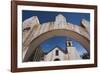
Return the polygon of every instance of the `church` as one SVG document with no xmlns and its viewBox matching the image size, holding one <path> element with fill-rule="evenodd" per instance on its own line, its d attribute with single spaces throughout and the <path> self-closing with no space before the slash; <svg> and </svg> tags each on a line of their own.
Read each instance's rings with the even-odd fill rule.
<svg viewBox="0 0 100 73">
<path fill-rule="evenodd" d="M 76 60 L 79 59 L 77 60 L 81 59 L 81 58 L 78 52 L 74 46 L 73 48 L 72 41 L 67 41 L 67 46 L 65 50 L 57 46 L 48 52 L 44 55 L 44 61 L 57 61 L 70 60 Z"/>
<path fill-rule="evenodd" d="M 78 60 L 82 59 L 80 56 L 79 52 L 77 50 L 73 45 L 71 40 L 69 41 L 67 41 L 66 44 L 67 47 L 64 49 L 58 46 L 57 46 L 49 51 L 45 53 L 43 52 L 42 48 L 38 47 L 34 54 L 30 57 L 29 61 L 58 61 L 71 60 Z"/>
</svg>

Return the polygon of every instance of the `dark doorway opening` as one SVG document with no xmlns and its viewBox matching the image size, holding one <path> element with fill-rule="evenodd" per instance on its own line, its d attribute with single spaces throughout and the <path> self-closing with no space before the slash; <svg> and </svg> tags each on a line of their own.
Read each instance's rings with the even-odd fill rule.
<svg viewBox="0 0 100 73">
<path fill-rule="evenodd" d="M 61 61 L 59 60 L 61 59 L 58 58 L 54 59 L 54 61 Z"/>
</svg>

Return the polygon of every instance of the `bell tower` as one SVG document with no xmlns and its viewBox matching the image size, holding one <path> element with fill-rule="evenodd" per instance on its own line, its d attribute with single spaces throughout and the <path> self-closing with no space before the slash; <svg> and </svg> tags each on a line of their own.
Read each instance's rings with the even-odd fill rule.
<svg viewBox="0 0 100 73">
<path fill-rule="evenodd" d="M 81 58 L 75 46 L 73 46 L 73 41 L 71 40 L 67 40 L 66 43 L 68 54 L 68 59 L 71 60 L 81 59 Z"/>
</svg>

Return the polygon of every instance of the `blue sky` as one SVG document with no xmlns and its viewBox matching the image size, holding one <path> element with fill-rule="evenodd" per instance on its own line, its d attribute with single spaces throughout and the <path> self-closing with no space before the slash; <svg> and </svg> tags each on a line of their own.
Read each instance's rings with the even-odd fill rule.
<svg viewBox="0 0 100 73">
<path fill-rule="evenodd" d="M 75 13 L 67 12 L 52 12 L 48 11 L 50 12 L 46 11 L 28 11 L 30 10 L 26 11 L 28 10 L 23 10 L 22 13 L 22 21 L 23 21 L 28 18 L 32 16 L 38 16 L 40 23 L 43 23 L 51 21 L 55 21 L 55 17 L 59 14 L 61 14 L 65 16 L 68 23 L 69 22 L 70 22 L 74 24 L 80 25 L 80 23 L 82 19 L 83 18 L 89 21 L 90 21 L 90 14 L 88 13 L 77 13 L 73 12 Z"/>
<path fill-rule="evenodd" d="M 74 23 L 72 24 L 80 25 L 80 23 L 82 19 L 86 19 L 86 20 L 90 21 L 90 14 L 88 13 L 78 13 L 72 12 L 74 13 L 70 12 L 58 12 L 44 11 L 35 11 L 23 10 L 22 13 L 22 21 L 23 21 L 28 18 L 34 16 L 38 16 L 38 18 L 41 24 L 47 22 L 51 21 L 55 21 L 55 17 L 59 14 L 61 14 L 65 16 L 67 22 Z M 52 49 L 56 46 L 58 46 L 62 48 L 63 49 L 64 49 L 68 46 L 65 45 L 66 40 L 70 38 L 73 42 L 73 46 L 75 46 L 80 54 L 84 54 L 82 53 L 86 51 L 85 50 L 84 48 L 80 43 L 73 39 L 69 37 L 61 36 L 56 36 L 54 37 L 49 39 L 43 42 L 40 46 L 44 52 L 47 52 Z"/>
<path fill-rule="evenodd" d="M 63 50 L 67 49 L 66 46 L 67 48 L 66 44 L 66 41 L 69 40 L 71 40 L 73 44 L 73 47 L 74 45 L 76 49 L 79 53 L 81 56 L 85 51 L 86 53 L 86 51 L 82 45 L 74 39 L 70 38 L 71 37 L 60 36 L 57 36 L 53 37 L 43 42 L 40 46 L 45 53 L 50 51 L 52 49 L 56 47 L 57 46 L 58 46 L 63 49 L 65 49 Z"/>
</svg>

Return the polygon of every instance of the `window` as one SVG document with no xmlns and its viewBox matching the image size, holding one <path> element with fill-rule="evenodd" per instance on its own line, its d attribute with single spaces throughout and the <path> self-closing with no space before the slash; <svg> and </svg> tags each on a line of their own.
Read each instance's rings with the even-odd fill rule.
<svg viewBox="0 0 100 73">
<path fill-rule="evenodd" d="M 71 46 L 71 43 L 69 41 L 68 45 Z"/>
<path fill-rule="evenodd" d="M 56 54 L 54 55 L 58 56 L 59 55 L 59 51 L 57 50 L 56 49 Z"/>
</svg>

